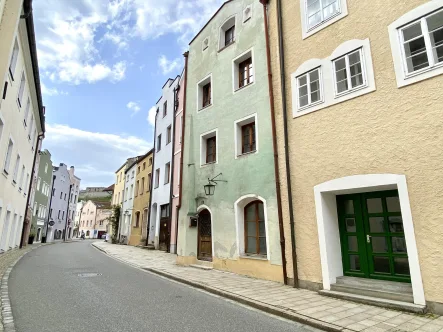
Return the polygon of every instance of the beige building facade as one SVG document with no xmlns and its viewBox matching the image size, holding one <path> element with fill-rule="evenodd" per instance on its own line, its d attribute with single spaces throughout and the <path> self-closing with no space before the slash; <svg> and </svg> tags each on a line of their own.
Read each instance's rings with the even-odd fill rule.
<svg viewBox="0 0 443 332">
<path fill-rule="evenodd" d="M 95 202 L 90 200 L 85 202 L 81 210 L 81 216 L 79 222 L 79 234 L 84 233 L 86 238 L 96 238 L 101 239 L 101 237 L 107 233 L 108 226 L 112 211 L 109 203 L 101 202 Z"/>
<path fill-rule="evenodd" d="M 331 1 L 291 0 L 265 1 L 268 15 L 272 74 L 280 175 L 285 233 L 288 277 L 294 281 L 294 270 L 300 287 L 333 291 L 339 281 L 349 277 L 363 283 L 367 280 L 393 283 L 410 288 L 409 300 L 418 307 L 427 305 L 428 310 L 443 314 L 443 288 L 441 266 L 441 250 L 443 243 L 442 203 L 443 123 L 443 0 L 380 1 L 339 0 Z M 291 236 L 295 239 L 297 266 L 293 267 Z M 291 234 L 291 221 L 295 226 Z M 288 134 L 285 141 L 285 124 Z"/>
</svg>

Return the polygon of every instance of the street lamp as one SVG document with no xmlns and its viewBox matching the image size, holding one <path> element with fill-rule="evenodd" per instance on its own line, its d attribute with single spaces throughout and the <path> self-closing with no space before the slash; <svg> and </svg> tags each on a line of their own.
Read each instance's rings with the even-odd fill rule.
<svg viewBox="0 0 443 332">
<path fill-rule="evenodd" d="M 211 179 L 208 178 L 208 184 L 204 185 L 204 189 L 205 193 L 207 196 L 211 196 L 214 195 L 215 189 L 216 184 L 217 186 L 217 182 L 228 182 L 225 180 L 216 180 L 217 177 L 223 174 L 221 173 L 218 174 L 218 175 Z"/>
</svg>

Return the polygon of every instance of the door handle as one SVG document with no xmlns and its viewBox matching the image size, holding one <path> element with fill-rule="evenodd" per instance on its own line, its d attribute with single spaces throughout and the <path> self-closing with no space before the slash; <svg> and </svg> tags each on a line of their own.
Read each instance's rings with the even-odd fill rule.
<svg viewBox="0 0 443 332">
<path fill-rule="evenodd" d="M 371 239 L 370 241 L 371 237 L 370 235 L 366 235 L 367 239 L 367 243 L 371 243 Z"/>
</svg>

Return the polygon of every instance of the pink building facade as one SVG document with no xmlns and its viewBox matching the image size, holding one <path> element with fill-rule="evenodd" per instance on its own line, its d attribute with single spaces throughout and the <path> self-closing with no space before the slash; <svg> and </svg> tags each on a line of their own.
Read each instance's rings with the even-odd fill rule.
<svg viewBox="0 0 443 332">
<path fill-rule="evenodd" d="M 185 85 L 184 85 L 186 73 L 185 73 L 184 69 L 179 82 L 179 89 L 175 97 L 176 101 L 174 125 L 173 164 L 172 189 L 171 209 L 172 207 L 171 216 L 171 227 L 170 250 L 171 253 L 177 253 L 177 231 L 180 188 L 180 170 L 181 166 L 182 144 L 183 111 L 184 103 Z"/>
</svg>

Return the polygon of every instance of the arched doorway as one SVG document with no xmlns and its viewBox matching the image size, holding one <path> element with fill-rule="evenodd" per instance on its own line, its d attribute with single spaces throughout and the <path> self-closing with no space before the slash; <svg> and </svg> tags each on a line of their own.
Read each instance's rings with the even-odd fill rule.
<svg viewBox="0 0 443 332">
<path fill-rule="evenodd" d="M 198 219 L 198 259 L 203 260 L 212 261 L 212 231 L 211 218 L 211 214 L 208 209 L 204 209 L 198 213 Z"/>
</svg>

